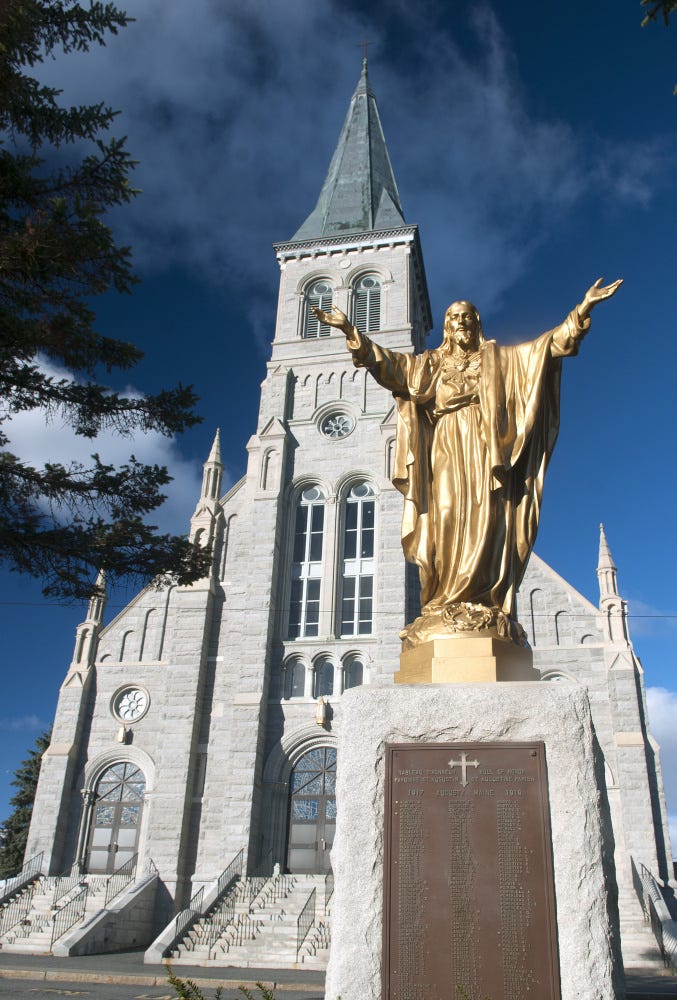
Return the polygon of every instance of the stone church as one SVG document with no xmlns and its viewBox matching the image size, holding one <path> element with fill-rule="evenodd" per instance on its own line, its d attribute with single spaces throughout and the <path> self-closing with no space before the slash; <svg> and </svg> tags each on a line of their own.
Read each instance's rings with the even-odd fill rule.
<svg viewBox="0 0 677 1000">
<path fill-rule="evenodd" d="M 336 818 L 334 784 L 342 695 L 353 686 L 391 687 L 400 652 L 399 630 L 417 614 L 417 573 L 405 564 L 400 545 L 401 496 L 390 483 L 395 433 L 394 400 L 361 369 L 354 368 L 340 332 L 319 324 L 310 307 L 336 305 L 382 345 L 404 352 L 423 350 L 432 321 L 418 228 L 406 222 L 365 63 L 316 206 L 291 239 L 274 245 L 280 271 L 278 312 L 256 427 L 249 439 L 246 475 L 223 495 L 219 433 L 204 466 L 201 492 L 190 525 L 190 538 L 213 546 L 213 572 L 190 587 L 147 588 L 106 625 L 102 600 L 94 600 L 77 632 L 74 654 L 61 688 L 51 745 L 44 756 L 26 858 L 41 854 L 45 876 L 77 871 L 107 876 L 133 860 L 138 874 L 156 873 L 151 940 L 202 886 L 208 889 L 241 850 L 245 873 L 327 873 Z M 618 590 L 616 569 L 602 528 L 598 558 L 599 606 L 592 604 L 534 554 L 519 595 L 518 611 L 543 682 L 584 686 L 589 693 L 596 732 L 604 757 L 622 911 L 633 907 L 631 856 L 663 879 L 673 874 L 658 749 L 649 732 L 642 671 L 629 635 L 626 604 Z"/>
</svg>

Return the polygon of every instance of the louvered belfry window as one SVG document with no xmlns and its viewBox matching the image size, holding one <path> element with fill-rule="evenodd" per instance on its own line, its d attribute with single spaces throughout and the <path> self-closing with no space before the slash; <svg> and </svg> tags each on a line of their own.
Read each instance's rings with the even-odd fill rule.
<svg viewBox="0 0 677 1000">
<path fill-rule="evenodd" d="M 368 333 L 380 330 L 381 326 L 381 286 L 378 277 L 372 274 L 361 276 L 355 287 L 354 298 L 354 324 L 361 333 Z"/>
<path fill-rule="evenodd" d="M 326 311 L 332 308 L 332 286 L 323 278 L 315 282 L 306 290 L 304 327 L 303 334 L 304 338 L 315 338 L 329 336 L 331 329 L 329 325 L 320 323 L 313 313 L 311 307 L 316 307 Z"/>
</svg>

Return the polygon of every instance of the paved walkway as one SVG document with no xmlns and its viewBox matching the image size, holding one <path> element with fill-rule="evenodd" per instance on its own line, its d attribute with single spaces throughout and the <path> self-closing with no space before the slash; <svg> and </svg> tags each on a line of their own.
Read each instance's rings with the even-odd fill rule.
<svg viewBox="0 0 677 1000">
<path fill-rule="evenodd" d="M 20 954 L 0 953 L 0 978 L 31 979 L 56 982 L 97 982 L 147 986 L 162 986 L 167 984 L 166 966 L 159 964 L 147 965 L 143 964 L 143 950 L 111 954 L 63 958 Z M 261 982 L 268 988 L 280 993 L 287 992 L 303 993 L 316 992 L 319 999 L 324 995 L 324 973 L 319 971 L 190 966 L 181 965 L 174 970 L 177 977 L 184 980 L 190 978 L 202 987 L 222 984 L 228 989 L 235 989 L 242 984 L 253 990 L 257 981 Z"/>
<path fill-rule="evenodd" d="M 0 953 L 0 979 L 20 979 L 59 983 L 107 983 L 155 987 L 167 985 L 166 968 L 162 965 L 144 965 L 143 950 L 113 954 L 67 958 Z M 227 990 L 235 990 L 242 984 L 253 990 L 257 981 L 281 996 L 297 993 L 322 999 L 324 992 L 324 973 L 310 970 L 289 970 L 191 966 L 181 966 L 174 970 L 179 979 L 193 979 L 201 988 L 223 984 Z M 655 969 L 632 969 L 627 976 L 627 1000 L 664 1000 L 668 997 L 677 998 L 677 975 L 655 975 Z"/>
</svg>

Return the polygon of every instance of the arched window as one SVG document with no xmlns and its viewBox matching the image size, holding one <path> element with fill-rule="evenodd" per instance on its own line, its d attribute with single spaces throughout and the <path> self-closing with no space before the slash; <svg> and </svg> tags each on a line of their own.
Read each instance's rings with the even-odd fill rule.
<svg viewBox="0 0 677 1000">
<path fill-rule="evenodd" d="M 314 698 L 333 696 L 334 691 L 334 665 L 330 660 L 323 658 L 316 663 L 315 670 Z"/>
<path fill-rule="evenodd" d="M 303 338 L 316 338 L 330 335 L 331 329 L 327 324 L 321 324 L 312 311 L 313 306 L 326 311 L 332 307 L 332 287 L 326 279 L 320 279 L 312 284 L 307 290 L 305 296 Z"/>
<path fill-rule="evenodd" d="M 353 323 L 362 334 L 380 330 L 381 326 L 381 286 L 378 277 L 372 273 L 361 277 L 356 284 L 354 292 L 354 311 Z"/>
<path fill-rule="evenodd" d="M 362 685 L 364 677 L 364 666 L 362 661 L 358 656 L 353 656 L 345 662 L 344 671 L 344 690 Z"/>
<path fill-rule="evenodd" d="M 359 482 L 352 487 L 345 501 L 343 527 L 343 552 L 340 632 L 342 636 L 371 634 L 373 625 L 374 553 L 375 499 L 374 489 L 369 483 Z"/>
<path fill-rule="evenodd" d="M 288 678 L 288 698 L 303 698 L 305 694 L 305 682 L 306 670 L 304 664 L 299 660 L 295 660 L 287 666 Z"/>
<path fill-rule="evenodd" d="M 288 639 L 317 636 L 319 632 L 319 619 L 323 545 L 325 495 L 319 486 L 309 486 L 302 493 L 297 503 L 292 548 L 291 580 Z"/>
<path fill-rule="evenodd" d="M 88 850 L 87 870 L 91 873 L 111 873 L 133 858 L 137 850 L 139 828 L 145 789 L 145 777 L 137 766 L 128 762 L 119 762 L 108 767 L 100 777 L 95 790 L 92 822 Z"/>
<path fill-rule="evenodd" d="M 330 851 L 333 844 L 336 820 L 336 801 L 335 794 L 336 772 L 336 749 L 332 747 L 318 747 L 309 751 L 297 761 L 291 774 L 289 808 L 289 832 L 287 858 L 287 866 L 290 873 L 322 873 L 330 870 Z"/>
</svg>

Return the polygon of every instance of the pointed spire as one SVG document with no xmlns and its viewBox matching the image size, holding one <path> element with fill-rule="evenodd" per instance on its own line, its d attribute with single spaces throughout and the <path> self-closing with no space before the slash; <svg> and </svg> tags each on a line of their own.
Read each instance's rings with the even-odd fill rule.
<svg viewBox="0 0 677 1000">
<path fill-rule="evenodd" d="M 221 464 L 220 432 L 220 428 L 217 428 L 212 446 L 207 461 L 208 463 Z"/>
<path fill-rule="evenodd" d="M 360 78 L 350 104 L 328 172 L 315 209 L 292 238 L 294 242 L 320 237 L 406 226 L 374 95 L 369 83 L 366 56 Z"/>
<path fill-rule="evenodd" d="M 619 596 L 617 580 L 617 570 L 612 558 L 605 531 L 603 524 L 600 524 L 600 536 L 597 572 L 600 590 L 600 602 L 612 596 L 616 597 Z"/>
<path fill-rule="evenodd" d="M 103 621 L 103 614 L 107 600 L 107 584 L 105 571 L 101 569 L 98 574 L 96 579 L 94 592 L 89 602 L 86 622 L 97 625 L 101 625 Z"/>
<path fill-rule="evenodd" d="M 208 500 L 214 501 L 219 499 L 222 478 L 223 468 L 221 457 L 220 440 L 220 429 L 217 428 L 209 455 L 203 467 L 203 477 L 200 501 L 197 506 L 199 507 L 201 501 Z"/>
</svg>

